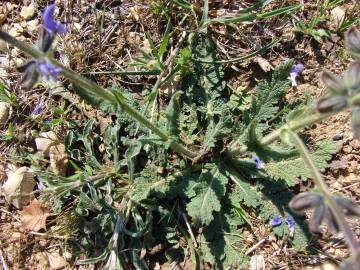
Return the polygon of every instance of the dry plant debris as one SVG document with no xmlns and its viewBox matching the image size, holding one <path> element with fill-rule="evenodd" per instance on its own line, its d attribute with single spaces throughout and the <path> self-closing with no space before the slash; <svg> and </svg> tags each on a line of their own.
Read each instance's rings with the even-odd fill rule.
<svg viewBox="0 0 360 270">
<path fill-rule="evenodd" d="M 49 215 L 49 209 L 41 204 L 37 199 L 33 199 L 29 205 L 24 207 L 24 208 L 20 213 L 21 217 L 22 227 L 23 229 L 37 232 L 41 230 L 42 229 L 46 229 L 46 220 Z"/>
</svg>

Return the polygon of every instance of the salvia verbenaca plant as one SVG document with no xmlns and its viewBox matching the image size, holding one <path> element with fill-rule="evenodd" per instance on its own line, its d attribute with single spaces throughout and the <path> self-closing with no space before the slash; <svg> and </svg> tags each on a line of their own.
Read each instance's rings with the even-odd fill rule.
<svg viewBox="0 0 360 270">
<path fill-rule="evenodd" d="M 295 147 L 304 163 L 312 175 L 316 188 L 312 191 L 301 193 L 294 197 L 288 205 L 297 213 L 302 213 L 307 210 L 313 211 L 309 224 L 310 231 L 314 233 L 321 232 L 321 223 L 326 222 L 330 231 L 343 233 L 351 252 L 350 258 L 341 265 L 343 270 L 360 269 L 360 253 L 359 244 L 345 217 L 360 216 L 360 209 L 353 201 L 330 193 L 311 154 L 295 131 L 348 108 L 352 110 L 352 125 L 355 137 L 360 139 L 360 60 L 356 61 L 349 66 L 342 79 L 328 72 L 322 73 L 322 80 L 329 91 L 328 96 L 319 99 L 314 106 L 304 109 L 315 112 L 304 116 L 303 109 L 292 114 L 284 125 L 261 138 L 257 138 L 256 125 L 258 119 L 250 119 L 250 124 L 244 131 L 246 139 L 240 136 L 219 151 L 214 146 L 219 139 L 231 133 L 231 119 L 222 118 L 215 105 L 220 102 L 218 93 L 208 98 L 217 101 L 206 107 L 203 121 L 209 123 L 205 138 L 206 145 L 200 154 L 189 148 L 178 138 L 180 99 L 186 94 L 179 90 L 173 94 L 165 114 L 167 120 L 166 129 L 158 127 L 129 102 L 124 93 L 103 88 L 57 62 L 52 55 L 52 46 L 57 34 L 66 34 L 66 25 L 54 19 L 55 5 L 49 5 L 43 15 L 43 25 L 36 47 L 32 47 L 0 30 L 0 38 L 34 58 L 18 69 L 23 73 L 22 85 L 26 88 L 34 87 L 42 75 L 47 80 L 57 80 L 59 73 L 81 88 L 89 95 L 98 101 L 104 101 L 120 107 L 123 112 L 149 130 L 157 144 L 163 143 L 165 152 L 170 149 L 191 162 L 193 171 L 199 171 L 198 163 L 202 163 L 202 172 L 197 182 L 192 180 L 192 172 L 184 173 L 183 181 L 193 181 L 193 187 L 183 192 L 192 200 L 186 207 L 188 214 L 193 218 L 194 222 L 203 224 L 205 231 L 213 225 L 215 231 L 207 231 L 204 238 L 196 241 L 181 204 L 176 209 L 184 219 L 190 233 L 187 239 L 195 265 L 198 259 L 194 254 L 197 241 L 207 243 L 218 236 L 218 230 L 223 229 L 225 217 L 220 211 L 221 206 L 220 202 L 207 205 L 205 210 L 197 209 L 199 196 L 216 198 L 225 194 L 225 189 L 228 179 L 254 193 L 249 184 L 242 180 L 243 175 L 238 173 L 236 167 L 239 161 L 245 169 L 247 165 L 259 175 L 267 169 L 266 156 L 259 157 L 253 147 L 264 148 L 279 139 Z M 141 201 L 127 201 L 124 197 L 118 213 L 115 219 L 113 233 L 105 251 L 98 260 L 106 260 L 105 269 L 121 269 L 124 262 L 118 255 L 125 244 L 124 237 L 131 237 L 131 243 L 136 242 L 139 237 L 144 237 L 146 229 L 153 219 L 149 213 L 144 223 L 136 206 Z M 134 182 L 134 173 L 133 158 L 138 155 L 143 144 L 149 144 L 148 138 L 141 137 L 137 140 L 128 140 L 129 146 L 125 154 L 125 162 L 129 172 L 129 182 Z M 353 28 L 345 34 L 345 46 L 354 58 L 360 58 L 360 33 Z M 270 221 L 270 225 L 275 228 L 285 224 L 290 232 L 294 234 L 297 218 L 290 215 L 283 217 L 276 215 Z M 87 178 L 86 182 L 91 194 L 91 198 L 112 214 L 115 210 L 104 206 L 104 200 L 98 196 L 91 182 L 113 174 L 107 173 Z M 173 210 L 162 206 L 161 211 L 166 217 L 162 221 L 173 225 L 186 235 L 180 223 L 178 216 L 174 216 Z M 296 86 L 296 78 L 304 68 L 303 64 L 293 65 L 289 73 L 292 84 Z M 130 249 L 135 266 L 147 270 L 136 251 L 136 248 Z M 214 51 L 207 51 L 209 45 L 197 48 L 207 64 Z M 258 205 L 258 201 L 239 192 L 237 195 L 248 205 Z M 132 227 L 141 228 L 138 232 L 132 232 L 125 227 L 131 216 L 131 206 L 134 209 Z M 78 188 L 82 185 L 84 176 L 79 176 L 79 180 L 67 183 L 66 187 Z M 138 193 L 147 193 L 138 195 L 143 199 L 153 191 L 164 192 L 150 188 Z M 219 258 L 213 258 L 214 263 L 232 260 L 237 261 L 228 254 L 218 262 Z M 161 171 L 154 176 L 149 173 L 150 178 L 162 177 L 167 172 Z M 177 175 L 171 175 L 162 182 L 175 181 Z M 214 61 L 215 74 L 219 74 L 219 65 Z M 225 243 L 232 242 L 231 247 L 236 246 L 236 241 L 222 239 Z M 87 138 L 85 133 L 77 138 L 85 142 Z M 93 122 L 89 122 L 86 127 L 87 132 L 92 127 Z M 111 143 L 119 143 L 118 138 L 113 136 Z M 95 166 L 101 167 L 98 161 L 94 159 Z M 152 153 L 150 148 L 148 155 L 157 155 L 160 153 Z M 154 210 L 157 206 L 153 204 L 149 209 Z M 220 183 L 215 184 L 215 174 Z M 236 235 L 228 233 L 226 237 L 233 237 Z M 43 109 L 39 107 L 35 113 L 39 113 Z M 237 198 L 229 198 L 236 204 Z M 246 218 L 237 207 L 237 214 L 241 214 Z M 206 77 L 209 84 L 213 78 Z M 146 179 L 146 169 L 142 176 Z M 111 183 L 106 188 L 111 191 Z M 75 139 L 71 136 L 69 144 Z M 216 248 L 212 251 L 218 256 Z M 67 192 L 64 185 L 61 190 Z M 187 112 L 191 115 L 191 107 Z M 247 160 L 251 160 L 252 168 Z M 89 196 L 83 200 L 91 200 Z M 207 245 L 205 250 L 211 251 Z M 91 152 L 91 146 L 86 149 Z M 220 81 L 217 85 L 224 85 Z M 218 219 L 213 218 L 218 214 Z M 204 15 L 203 20 L 208 19 Z M 168 187 L 168 193 L 172 190 Z M 252 144 L 252 148 L 247 146 Z M 236 253 L 231 254 L 236 257 Z"/>
</svg>

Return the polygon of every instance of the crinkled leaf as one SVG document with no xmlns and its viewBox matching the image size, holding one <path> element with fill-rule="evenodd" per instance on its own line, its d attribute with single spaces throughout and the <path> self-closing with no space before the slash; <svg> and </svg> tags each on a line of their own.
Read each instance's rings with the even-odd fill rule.
<svg viewBox="0 0 360 270">
<path fill-rule="evenodd" d="M 265 163 L 265 172 L 272 178 L 277 180 L 281 179 L 286 182 L 288 186 L 292 186 L 296 184 L 295 180 L 299 177 L 303 180 L 305 180 L 311 176 L 310 172 L 307 167 L 303 161 L 299 156 L 295 158 L 286 159 Z M 341 147 L 341 143 L 336 143 L 330 140 L 324 140 L 318 143 L 317 143 L 313 152 L 311 155 L 313 160 L 321 172 L 326 168 L 327 162 L 331 159 L 333 155 L 339 151 Z"/>
<path fill-rule="evenodd" d="M 204 235 L 199 236 L 199 241 L 201 244 L 201 250 L 205 261 L 210 263 L 217 269 L 227 269 L 230 267 L 246 267 L 248 263 L 248 258 L 244 255 L 245 247 L 243 243 L 242 231 L 241 231 L 236 224 L 242 224 L 242 222 L 238 216 L 233 214 L 226 214 L 216 213 L 214 216 L 214 220 L 205 229 Z"/>
<path fill-rule="evenodd" d="M 230 174 L 230 179 L 236 184 L 231 192 L 233 193 L 233 197 L 237 198 L 237 200 L 242 202 L 247 206 L 252 208 L 255 209 L 260 205 L 261 205 L 261 198 L 253 186 L 249 182 L 242 178 L 240 174 L 234 172 Z"/>
<path fill-rule="evenodd" d="M 275 69 L 271 76 L 261 83 L 256 87 L 257 97 L 253 97 L 252 105 L 247 115 L 247 119 L 252 121 L 256 119 L 260 122 L 267 120 L 271 118 L 275 115 L 278 110 L 278 105 L 277 105 L 284 95 L 286 91 L 290 86 L 290 82 L 288 78 L 290 69 L 294 61 L 289 61 Z"/>
<path fill-rule="evenodd" d="M 225 186 L 228 181 L 228 179 L 224 173 L 223 169 L 219 165 L 215 164 L 211 164 L 209 167 L 204 170 L 199 179 L 199 183 L 193 186 L 192 189 L 196 195 L 192 197 L 190 203 L 187 204 L 187 209 L 188 213 L 192 218 L 195 223 L 199 223 L 207 225 L 213 220 L 213 212 L 219 212 L 221 208 L 221 199 L 225 194 Z"/>
<path fill-rule="evenodd" d="M 207 128 L 207 131 L 205 135 L 204 142 L 204 146 L 206 150 L 208 150 L 214 147 L 218 141 L 222 139 L 231 132 L 232 124 L 231 116 L 229 115 L 225 115 L 227 116 L 220 117 L 219 121 L 215 124 L 213 120 Z"/>
<path fill-rule="evenodd" d="M 198 120 L 195 106 L 192 107 L 186 104 L 184 104 L 182 108 L 181 113 L 179 117 L 179 127 L 181 131 L 181 138 L 184 142 L 189 144 L 194 142 L 197 138 L 196 134 L 194 134 L 196 129 L 197 129 L 198 124 Z"/>
<path fill-rule="evenodd" d="M 197 109 L 205 113 L 209 104 L 219 98 L 226 85 L 225 81 L 223 79 L 223 71 L 221 65 L 215 62 L 217 59 L 216 47 L 212 40 L 204 34 L 199 34 L 193 37 L 192 43 L 193 57 L 199 60 L 204 60 L 210 62 L 215 61 L 212 63 L 203 63 L 199 61 L 194 61 L 194 72 L 185 77 L 183 83 L 183 87 L 190 102 L 194 102 L 198 105 Z"/>
</svg>

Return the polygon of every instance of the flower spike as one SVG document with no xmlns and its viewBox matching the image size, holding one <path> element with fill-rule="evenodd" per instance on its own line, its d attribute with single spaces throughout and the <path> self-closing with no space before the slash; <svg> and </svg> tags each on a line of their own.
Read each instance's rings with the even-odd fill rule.
<svg viewBox="0 0 360 270">
<path fill-rule="evenodd" d="M 47 6 L 44 12 L 43 17 L 43 25 L 46 30 L 50 33 L 53 34 L 57 34 L 57 33 L 61 34 L 65 34 L 67 30 L 65 24 L 64 24 L 59 21 L 54 20 L 53 15 L 54 17 L 55 8 L 55 4 L 53 4 L 48 6 Z"/>
</svg>

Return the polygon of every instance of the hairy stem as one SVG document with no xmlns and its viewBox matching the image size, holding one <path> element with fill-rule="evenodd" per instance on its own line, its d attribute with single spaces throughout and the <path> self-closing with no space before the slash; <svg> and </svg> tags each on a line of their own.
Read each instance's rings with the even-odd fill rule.
<svg viewBox="0 0 360 270">
<path fill-rule="evenodd" d="M 310 114 L 299 120 L 294 121 L 290 121 L 290 122 L 273 131 L 269 134 L 264 137 L 260 140 L 260 144 L 263 145 L 268 145 L 278 139 L 281 133 L 284 128 L 294 130 L 294 131 L 305 127 L 329 117 L 329 116 L 333 114 L 322 114 L 315 112 L 312 114 Z M 238 146 L 237 141 L 233 141 L 230 145 L 228 152 L 228 156 L 231 157 L 235 157 L 247 151 L 247 146 L 245 145 L 239 145 Z"/>
<path fill-rule="evenodd" d="M 302 119 L 294 121 L 292 121 L 286 125 L 288 128 L 295 131 L 296 130 L 303 128 L 310 125 L 311 124 L 318 122 L 330 116 L 332 114 L 325 114 L 315 113 L 307 116 Z M 279 138 L 281 131 L 284 127 L 284 126 L 272 132 L 260 140 L 262 145 L 267 145 L 273 142 L 277 139 Z"/>
<path fill-rule="evenodd" d="M 301 157 L 309 169 L 313 177 L 313 179 L 316 185 L 325 198 L 329 207 L 330 207 L 333 213 L 340 228 L 343 232 L 348 245 L 351 250 L 353 254 L 357 254 L 359 251 L 359 245 L 351 229 L 346 221 L 345 216 L 332 197 L 330 192 L 327 186 L 322 177 L 320 172 L 311 158 L 310 154 L 306 146 L 301 139 L 296 133 L 289 129 L 288 128 L 288 132 L 295 146 L 299 152 Z"/>
<path fill-rule="evenodd" d="M 14 38 L 5 32 L 0 30 L 0 38 L 12 45 L 18 48 L 32 57 L 36 59 L 46 59 L 56 66 L 61 68 L 61 73 L 67 78 L 74 83 L 86 89 L 97 96 L 109 101 L 114 104 L 119 104 L 123 111 L 129 114 L 132 118 L 136 120 L 149 129 L 163 140 L 166 141 L 169 139 L 168 135 L 161 130 L 144 117 L 143 115 L 133 108 L 129 106 L 124 97 L 120 92 L 115 94 L 101 87 L 95 83 L 81 76 L 72 70 L 66 67 L 59 63 L 54 59 L 46 55 L 42 52 L 35 48 L 30 46 L 25 43 Z M 197 155 L 191 151 L 187 149 L 182 145 L 176 142 L 171 142 L 170 146 L 174 151 L 179 153 L 189 158 L 193 158 Z"/>
</svg>

